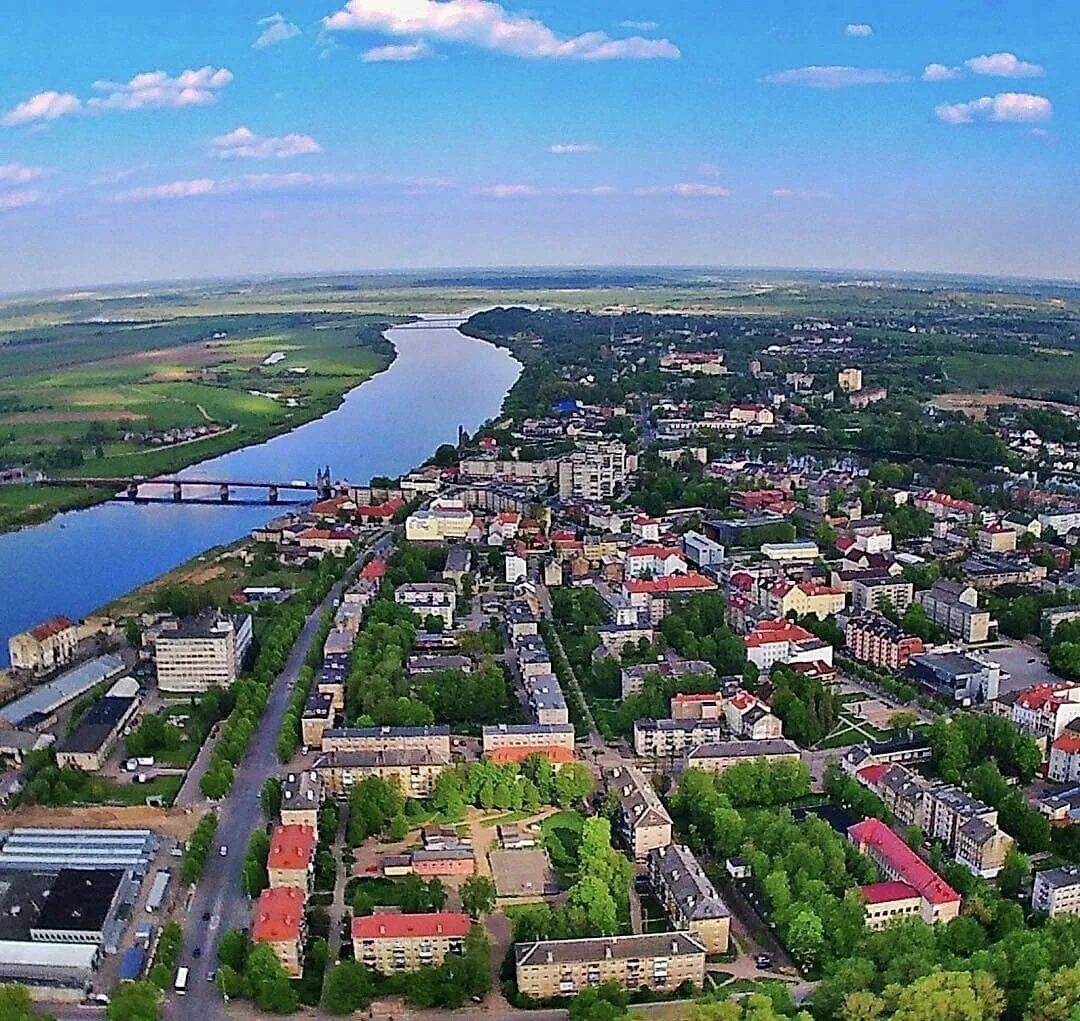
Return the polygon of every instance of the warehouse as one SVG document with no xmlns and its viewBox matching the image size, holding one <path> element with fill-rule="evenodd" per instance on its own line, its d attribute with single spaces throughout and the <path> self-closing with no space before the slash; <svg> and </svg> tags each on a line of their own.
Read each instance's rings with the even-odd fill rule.
<svg viewBox="0 0 1080 1021">
<path fill-rule="evenodd" d="M 43 829 L 21 828 L 0 835 L 0 870 L 22 869 L 44 871 L 57 871 L 66 867 L 86 869 L 118 869 L 143 874 L 159 845 L 158 838 L 149 829 L 127 830 L 89 829 Z"/>
<path fill-rule="evenodd" d="M 47 684 L 36 687 L 27 694 L 0 709 L 0 719 L 15 727 L 34 727 L 47 721 L 60 708 L 104 681 L 121 673 L 125 669 L 123 659 L 114 653 L 96 658 L 69 671 Z"/>
</svg>

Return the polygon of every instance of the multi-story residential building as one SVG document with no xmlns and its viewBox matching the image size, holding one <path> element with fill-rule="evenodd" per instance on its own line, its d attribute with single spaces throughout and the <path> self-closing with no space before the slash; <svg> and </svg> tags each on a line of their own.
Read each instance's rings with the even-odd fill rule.
<svg viewBox="0 0 1080 1021">
<path fill-rule="evenodd" d="M 523 677 L 523 685 L 531 714 L 536 722 L 542 724 L 569 724 L 568 707 L 562 689 L 555 674 L 547 674 L 531 674 Z"/>
<path fill-rule="evenodd" d="M 431 795 L 439 775 L 451 766 L 450 757 L 429 748 L 390 748 L 381 750 L 337 751 L 333 750 L 325 752 L 316 759 L 314 766 L 326 791 L 336 797 L 347 793 L 350 788 L 370 776 L 374 776 L 396 787 L 405 797 L 422 798 Z"/>
<path fill-rule="evenodd" d="M 540 675 L 547 676 L 553 673 L 552 663 L 549 652 L 542 637 L 538 635 L 525 635 L 512 641 L 512 648 L 519 673 L 524 678 Z"/>
<path fill-rule="evenodd" d="M 988 553 L 972 556 L 960 565 L 965 578 L 977 591 L 989 591 L 1008 585 L 1021 586 L 1035 584 L 1046 578 L 1047 570 L 1043 564 L 1037 564 L 1024 557 Z"/>
<path fill-rule="evenodd" d="M 516 981 L 519 991 L 534 999 L 570 997 L 587 988 L 611 982 L 627 990 L 647 988 L 662 992 L 674 990 L 687 981 L 699 989 L 704 981 L 706 949 L 696 936 L 687 932 L 674 932 L 584 939 L 518 943 L 514 945 Z"/>
<path fill-rule="evenodd" d="M 324 733 L 333 727 L 335 716 L 334 695 L 313 688 L 307 697 L 301 715 L 301 737 L 304 746 L 311 748 L 321 747 Z"/>
<path fill-rule="evenodd" d="M 514 601 L 507 606 L 503 618 L 508 634 L 511 640 L 530 635 L 534 636 L 538 634 L 539 619 L 530 606 L 525 601 Z"/>
<path fill-rule="evenodd" d="M 866 928 L 874 930 L 884 928 L 896 921 L 922 916 L 924 901 L 918 890 L 907 883 L 893 880 L 863 885 L 860 890 L 865 906 L 864 923 Z"/>
<path fill-rule="evenodd" d="M 991 619 L 989 611 L 978 608 L 978 595 L 975 587 L 947 580 L 939 580 L 930 589 L 917 593 L 915 598 L 924 608 L 931 620 L 953 635 L 968 643 L 979 643 L 987 641 L 996 625 Z"/>
<path fill-rule="evenodd" d="M 932 756 L 932 748 L 928 739 L 922 734 L 910 731 L 879 741 L 873 741 L 849 748 L 841 758 L 841 767 L 852 776 L 865 768 L 873 765 L 914 764 L 929 761 Z"/>
<path fill-rule="evenodd" d="M 1038 521 L 1042 531 L 1051 529 L 1060 536 L 1064 536 L 1071 531 L 1080 527 L 1080 508 L 1074 506 L 1043 512 L 1038 515 Z"/>
<path fill-rule="evenodd" d="M 309 827 L 313 832 L 317 832 L 318 812 L 322 799 L 322 786 L 317 773 L 313 770 L 301 770 L 287 773 L 282 779 L 282 796 L 280 814 L 282 824 Z"/>
<path fill-rule="evenodd" d="M 267 862 L 267 868 L 270 886 L 308 889 L 313 868 L 317 837 L 315 828 L 307 825 L 281 824 L 273 828 Z"/>
<path fill-rule="evenodd" d="M 394 592 L 395 603 L 409 607 L 423 620 L 430 616 L 438 617 L 447 631 L 453 627 L 457 600 L 456 588 L 452 585 L 438 582 L 417 582 L 401 584 Z"/>
<path fill-rule="evenodd" d="M 924 653 L 926 649 L 921 638 L 909 635 L 881 614 L 875 613 L 866 613 L 849 618 L 845 631 L 845 644 L 855 659 L 893 670 L 902 670 L 906 668 L 912 656 Z"/>
<path fill-rule="evenodd" d="M 364 966 L 388 975 L 430 966 L 437 967 L 451 954 L 462 954 L 465 938 L 470 930 L 471 922 L 467 914 L 446 912 L 411 914 L 387 912 L 353 918 L 352 935 L 355 957 Z"/>
<path fill-rule="evenodd" d="M 814 541 L 794 541 L 792 542 L 766 542 L 761 545 L 760 551 L 763 556 L 772 561 L 805 561 L 812 562 L 820 557 L 820 549 Z"/>
<path fill-rule="evenodd" d="M 679 720 L 693 720 L 714 721 L 723 719 L 725 698 L 721 693 L 680 693 L 671 697 L 670 709 L 672 718 Z"/>
<path fill-rule="evenodd" d="M 655 758 L 673 758 L 683 756 L 690 748 L 703 743 L 720 741 L 726 736 L 727 728 L 726 722 L 719 720 L 715 721 L 668 719 L 643 719 L 634 722 L 633 738 L 635 754 L 640 757 Z"/>
<path fill-rule="evenodd" d="M 335 728 L 323 733 L 322 751 L 359 751 L 414 750 L 430 751 L 449 759 L 451 752 L 450 728 L 445 725 L 429 725 L 425 726 L 389 726 L 365 728 Z"/>
<path fill-rule="evenodd" d="M 1001 669 L 999 664 L 979 658 L 973 654 L 948 652 L 915 654 L 909 658 L 908 674 L 914 680 L 936 694 L 942 695 L 962 705 L 979 704 L 997 699 L 1000 687 Z"/>
<path fill-rule="evenodd" d="M 1080 781 L 1080 724 L 1074 721 L 1050 745 L 1048 764 L 1048 776 L 1050 780 L 1062 783 Z"/>
<path fill-rule="evenodd" d="M 1059 915 L 1080 915 L 1080 866 L 1073 865 L 1036 872 L 1034 878 L 1031 903 L 1033 910 L 1042 912 L 1052 917 Z"/>
<path fill-rule="evenodd" d="M 901 577 L 885 576 L 874 578 L 855 578 L 852 584 L 852 604 L 855 611 L 879 610 L 886 605 L 890 605 L 898 612 L 903 612 L 913 600 L 913 585 Z"/>
<path fill-rule="evenodd" d="M 502 460 L 491 458 L 463 458 L 459 465 L 459 475 L 464 478 L 482 480 L 492 480 L 514 483 L 549 483 L 556 478 L 558 471 L 558 463 L 552 459 L 534 461 Z"/>
<path fill-rule="evenodd" d="M 624 572 L 627 577 L 667 577 L 674 574 L 686 572 L 689 566 L 680 549 L 658 545 L 641 545 L 630 547 L 626 552 L 624 563 Z"/>
<path fill-rule="evenodd" d="M 747 659 L 755 664 L 761 672 L 766 673 L 776 664 L 812 663 L 821 662 L 831 667 L 833 663 L 833 647 L 799 625 L 786 620 L 760 621 L 743 640 L 747 651 Z"/>
<path fill-rule="evenodd" d="M 172 693 L 202 693 L 213 687 L 227 687 L 235 681 L 241 670 L 253 637 L 251 616 L 229 617 L 213 609 L 191 618 L 165 622 L 153 643 L 158 686 L 160 690 Z"/>
<path fill-rule="evenodd" d="M 837 377 L 838 385 L 841 391 L 845 393 L 851 393 L 859 391 L 863 388 L 863 376 L 862 369 L 857 367 L 848 367 L 840 370 Z"/>
<path fill-rule="evenodd" d="M 706 661 L 671 659 L 665 658 L 661 662 L 641 664 L 623 668 L 621 674 L 621 698 L 626 698 L 643 690 L 646 678 L 655 675 L 665 678 L 698 678 L 702 681 L 715 678 L 715 668 Z"/>
<path fill-rule="evenodd" d="M 786 739 L 766 739 L 718 742 L 703 744 L 693 748 L 687 753 L 685 762 L 686 768 L 695 768 L 718 774 L 740 763 L 762 759 L 772 762 L 797 761 L 802 758 L 798 746 Z"/>
<path fill-rule="evenodd" d="M 648 857 L 648 872 L 652 890 L 664 909 L 672 926 L 681 931 L 689 931 L 698 938 L 708 953 L 727 953 L 730 941 L 730 911 L 718 894 L 699 863 L 687 847 L 679 844 L 671 844 L 651 851 Z"/>
<path fill-rule="evenodd" d="M 793 613 L 800 617 L 812 614 L 822 619 L 841 611 L 846 605 L 846 596 L 842 590 L 811 582 L 794 582 L 784 579 L 777 582 L 769 588 L 766 601 L 766 610 L 776 618 L 786 618 Z"/>
<path fill-rule="evenodd" d="M 434 500 L 428 508 L 416 511 L 407 517 L 405 527 L 407 540 L 412 541 L 441 542 L 465 539 L 475 522 L 475 515 L 459 501 L 446 501 Z"/>
<path fill-rule="evenodd" d="M 626 446 L 619 440 L 587 442 L 558 463 L 558 495 L 563 499 L 574 498 L 595 501 L 609 500 L 620 492 L 626 482 L 629 460 Z"/>
<path fill-rule="evenodd" d="M 1038 739 L 1051 742 L 1061 735 L 1069 724 L 1080 718 L 1080 684 L 1068 682 L 1040 683 L 1006 697 L 996 704 L 1002 707 L 1001 712 L 1009 718 L 1014 725 Z"/>
<path fill-rule="evenodd" d="M 772 713 L 768 705 L 745 690 L 738 690 L 725 702 L 723 710 L 728 729 L 735 738 L 756 741 L 782 737 L 782 721 Z M 714 741 L 719 739 L 707 739 Z"/>
<path fill-rule="evenodd" d="M 305 889 L 294 887 L 271 887 L 262 891 L 255 909 L 252 927 L 252 942 L 269 944 L 286 973 L 293 978 L 298 978 L 302 970 L 302 952 L 305 930 L 304 908 L 306 897 Z"/>
<path fill-rule="evenodd" d="M 637 611 L 638 621 L 646 625 L 659 623 L 670 611 L 673 601 L 699 593 L 717 591 L 717 584 L 702 574 L 691 573 L 651 579 L 630 579 L 623 583 L 623 594 Z"/>
<path fill-rule="evenodd" d="M 76 655 L 78 644 L 78 626 L 65 616 L 57 616 L 27 631 L 12 635 L 8 641 L 9 658 L 12 668 L 17 671 L 26 671 L 38 674 L 52 670 L 72 662 Z"/>
<path fill-rule="evenodd" d="M 859 851 L 872 859 L 888 880 L 906 885 L 920 900 L 920 916 L 929 924 L 948 922 L 959 915 L 961 897 L 884 823 L 870 817 L 848 828 L 849 838 Z M 871 887 L 871 894 L 876 903 L 867 905 L 867 924 L 878 927 L 906 914 L 912 895 L 904 890 L 876 891 Z"/>
<path fill-rule="evenodd" d="M 496 763 L 520 762 L 531 755 L 545 755 L 554 765 L 573 761 L 575 734 L 573 726 L 568 723 L 556 724 L 535 723 L 531 724 L 501 724 L 482 727 L 482 753 Z"/>
<path fill-rule="evenodd" d="M 634 766 L 620 765 L 605 768 L 602 774 L 608 789 L 615 792 L 619 805 L 617 827 L 620 837 L 635 859 L 643 860 L 652 849 L 669 845 L 672 839 L 672 820 L 648 778 Z"/>
<path fill-rule="evenodd" d="M 978 508 L 974 503 L 931 490 L 916 492 L 911 500 L 918 509 L 928 511 L 936 520 L 949 519 L 968 524 L 974 520 Z"/>
<path fill-rule="evenodd" d="M 1007 553 L 1017 550 L 1017 532 L 1014 528 L 1001 524 L 992 524 L 979 529 L 976 539 L 979 550 L 989 553 Z"/>
</svg>

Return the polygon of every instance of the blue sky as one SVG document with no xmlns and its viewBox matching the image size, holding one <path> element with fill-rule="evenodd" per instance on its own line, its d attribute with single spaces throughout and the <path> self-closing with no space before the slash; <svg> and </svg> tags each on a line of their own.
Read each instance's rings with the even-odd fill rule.
<svg viewBox="0 0 1080 1021">
<path fill-rule="evenodd" d="M 611 0 L 272 0 L 268 1 L 18 0 L 0 40 L 0 291 L 248 273 L 461 266 L 630 264 L 804 266 L 921 270 L 1080 278 L 1077 117 L 1080 100 L 1080 5 L 1071 0 L 755 0 Z"/>
</svg>

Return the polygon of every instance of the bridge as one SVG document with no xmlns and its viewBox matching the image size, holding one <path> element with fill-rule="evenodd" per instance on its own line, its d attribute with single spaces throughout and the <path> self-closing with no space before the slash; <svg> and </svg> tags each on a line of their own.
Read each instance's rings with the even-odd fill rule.
<svg viewBox="0 0 1080 1021">
<path fill-rule="evenodd" d="M 302 480 L 270 481 L 181 477 L 171 475 L 122 477 L 76 477 L 42 478 L 36 484 L 48 486 L 98 488 L 112 490 L 116 499 L 143 502 L 159 502 L 167 498 L 155 493 L 141 493 L 142 487 L 161 487 L 171 492 L 171 502 L 215 503 L 230 504 L 236 491 L 264 493 L 265 499 L 245 499 L 237 503 L 305 503 L 332 498 L 335 490 L 329 467 L 318 470 L 315 482 Z M 218 499 L 214 501 L 192 492 L 192 490 L 217 489 Z M 296 493 L 299 499 L 282 501 L 281 493 Z"/>
<path fill-rule="evenodd" d="M 438 329 L 457 328 L 466 321 L 467 316 L 455 316 L 453 317 L 445 317 L 420 319 L 413 322 L 394 325 L 393 330 L 421 330 Z"/>
</svg>

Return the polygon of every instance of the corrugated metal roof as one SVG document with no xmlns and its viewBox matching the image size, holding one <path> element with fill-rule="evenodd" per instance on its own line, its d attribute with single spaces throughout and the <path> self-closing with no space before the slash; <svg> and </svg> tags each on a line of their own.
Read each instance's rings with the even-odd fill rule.
<svg viewBox="0 0 1080 1021">
<path fill-rule="evenodd" d="M 36 688 L 0 709 L 0 718 L 16 726 L 36 715 L 46 715 L 105 680 L 121 672 L 124 668 L 124 662 L 118 654 L 108 654 L 87 662 L 61 675 L 49 683 Z"/>
</svg>

